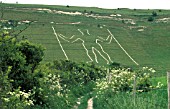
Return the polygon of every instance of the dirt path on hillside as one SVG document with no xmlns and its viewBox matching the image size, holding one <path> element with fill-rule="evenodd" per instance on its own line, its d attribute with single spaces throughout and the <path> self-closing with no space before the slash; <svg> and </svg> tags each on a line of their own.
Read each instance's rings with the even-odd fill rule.
<svg viewBox="0 0 170 109">
<path fill-rule="evenodd" d="M 90 98 L 87 102 L 87 109 L 93 109 L 93 98 Z"/>
</svg>

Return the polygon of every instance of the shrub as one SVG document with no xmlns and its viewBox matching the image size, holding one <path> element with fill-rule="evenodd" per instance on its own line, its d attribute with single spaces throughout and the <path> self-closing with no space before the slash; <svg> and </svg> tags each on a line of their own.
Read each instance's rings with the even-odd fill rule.
<svg viewBox="0 0 170 109">
<path fill-rule="evenodd" d="M 11 87 L 11 91 L 13 91 L 19 88 L 20 86 L 20 91 L 28 92 L 34 88 L 35 86 L 38 90 L 39 87 L 39 84 L 38 79 L 34 79 L 37 78 L 35 74 L 34 73 L 35 68 L 38 66 L 43 57 L 43 47 L 33 44 L 27 41 L 20 41 L 15 39 L 17 38 L 9 36 L 7 33 L 0 36 L 0 51 L 4 51 L 2 52 L 0 52 L 0 59 L 2 59 L 0 63 L 0 72 L 5 73 L 3 79 L 7 79 L 5 80 L 11 83 L 10 89 Z M 36 98 L 34 98 L 34 101 L 42 102 L 42 101 Z M 35 93 L 38 97 L 40 95 L 39 91 L 38 91 Z M 8 69 L 10 66 L 10 71 L 8 72 L 9 69 Z M 35 95 L 34 97 L 36 97 Z M 6 78 L 7 77 L 9 78 Z"/>
<path fill-rule="evenodd" d="M 86 11 L 88 10 L 84 10 L 84 13 L 88 12 Z"/>
<path fill-rule="evenodd" d="M 155 70 L 151 68 L 145 67 L 144 68 L 140 70 L 135 72 L 133 71 L 134 72 L 127 70 L 129 69 L 112 69 L 109 73 L 106 78 L 104 78 L 101 80 L 97 81 L 97 90 L 99 90 L 99 92 L 104 92 L 102 91 L 110 89 L 114 92 L 127 91 L 131 92 L 133 88 L 134 84 L 134 80 L 136 77 L 136 90 L 140 92 L 144 92 L 148 91 L 152 88 L 156 88 L 158 86 L 152 86 L 151 81 L 150 79 L 153 74 L 154 72 L 155 74 Z"/>
<path fill-rule="evenodd" d="M 41 88 L 41 90 L 39 92 L 41 96 L 39 97 L 46 103 L 43 106 L 50 108 L 63 108 L 63 105 L 65 109 L 69 109 L 75 105 L 77 98 L 78 98 L 92 91 L 96 84 L 95 83 L 96 80 L 101 78 L 105 77 L 105 74 L 104 69 L 93 64 L 79 63 L 74 62 L 66 60 L 62 60 L 58 61 L 57 60 L 52 63 L 45 64 L 38 67 L 35 72 L 36 80 L 38 80 L 40 84 L 39 88 Z M 41 77 L 43 78 L 39 78 L 39 76 Z"/>
<path fill-rule="evenodd" d="M 99 24 L 96 26 L 99 28 L 102 26 Z"/>
<path fill-rule="evenodd" d="M 60 60 L 62 61 L 54 61 L 54 66 L 52 67 L 56 69 L 57 70 L 61 70 L 57 73 L 59 73 L 61 79 L 62 79 L 61 83 L 64 84 L 74 85 L 81 84 L 85 84 L 89 82 L 90 81 L 95 81 L 97 79 L 104 77 L 105 74 L 101 67 L 98 67 L 93 64 L 79 63 L 74 62 L 66 60 L 67 61 Z"/>
<path fill-rule="evenodd" d="M 150 22 L 154 21 L 154 19 L 151 15 L 148 19 L 149 23 Z"/>
<path fill-rule="evenodd" d="M 159 10 L 159 12 L 162 12 L 162 10 Z"/>
<path fill-rule="evenodd" d="M 156 17 L 157 16 L 157 12 L 153 11 L 152 14 L 153 17 Z"/>
<path fill-rule="evenodd" d="M 6 105 L 6 104 L 4 100 L 4 98 L 8 97 L 7 96 L 7 94 L 5 94 L 11 90 L 11 86 L 10 81 L 8 77 L 8 73 L 10 72 L 11 68 L 12 67 L 8 67 L 6 72 L 3 72 L 1 68 L 0 71 L 0 108 L 3 109 Z"/>
<path fill-rule="evenodd" d="M 16 109 L 23 109 L 28 107 L 34 105 L 33 102 L 32 98 L 31 100 L 30 97 L 32 93 L 30 92 L 21 91 L 19 87 L 18 89 L 15 89 L 15 90 L 11 92 L 7 92 L 8 96 L 3 98 L 4 104 L 5 105 L 4 108 L 11 109 L 15 108 Z"/>
<path fill-rule="evenodd" d="M 27 66 L 31 66 L 32 68 L 31 70 L 33 74 L 34 69 L 39 65 L 39 64 L 42 60 L 44 55 L 43 50 L 44 52 L 44 48 L 42 46 L 33 44 L 34 43 L 31 43 L 27 40 L 22 40 L 24 41 L 20 41 L 17 48 L 18 48 L 19 51 L 25 56 L 26 64 Z"/>
</svg>

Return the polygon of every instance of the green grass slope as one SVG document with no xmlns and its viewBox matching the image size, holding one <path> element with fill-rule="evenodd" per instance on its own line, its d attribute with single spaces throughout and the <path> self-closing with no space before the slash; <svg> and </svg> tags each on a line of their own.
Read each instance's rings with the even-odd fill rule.
<svg viewBox="0 0 170 109">
<path fill-rule="evenodd" d="M 169 70 L 170 58 L 169 56 L 170 52 L 170 11 L 168 10 L 144 10 L 116 9 L 103 9 L 97 8 L 75 7 L 57 6 L 35 5 L 28 5 L 0 4 L 4 10 L 4 14 L 3 19 L 8 20 L 16 20 L 20 22 L 25 20 L 32 21 L 31 25 L 24 31 L 20 35 L 21 37 L 25 37 L 35 43 L 41 44 L 46 47 L 45 56 L 44 62 L 51 61 L 57 59 L 67 59 L 63 52 L 64 51 L 70 60 L 79 61 L 83 61 L 87 62 L 92 61 L 101 65 L 107 65 L 107 62 L 111 63 L 110 60 L 121 63 L 121 64 L 134 67 L 137 66 L 130 57 L 134 59 L 141 66 L 147 66 L 155 68 L 161 75 L 165 75 L 167 70 Z M 149 22 L 148 19 L 152 14 L 153 11 L 154 11 L 159 15 L 155 17 L 153 22 Z M 56 33 L 62 35 L 57 39 L 52 28 L 52 25 L 55 29 Z M 19 31 L 25 25 L 20 25 L 14 30 Z M 81 15 L 71 15 L 67 13 L 76 13 L 74 12 L 81 13 Z M 109 34 L 108 29 L 114 36 L 114 38 Z M 62 12 L 62 14 L 58 14 Z M 73 38 L 72 36 L 76 36 Z"/>
</svg>

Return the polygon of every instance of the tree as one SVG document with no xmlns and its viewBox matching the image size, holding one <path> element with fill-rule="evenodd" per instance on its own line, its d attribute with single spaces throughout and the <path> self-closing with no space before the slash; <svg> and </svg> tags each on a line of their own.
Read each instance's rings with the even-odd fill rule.
<svg viewBox="0 0 170 109">
<path fill-rule="evenodd" d="M 71 6 L 68 5 L 65 7 L 69 8 Z"/>
<path fill-rule="evenodd" d="M 40 85 L 39 81 L 36 76 L 37 76 L 34 72 L 36 68 L 39 64 L 40 62 L 43 58 L 44 52 L 43 54 L 44 49 L 43 47 L 39 45 L 33 44 L 26 40 L 16 40 L 16 38 L 11 36 L 10 37 L 8 32 L 4 32 L 0 34 L 0 71 L 1 75 L 0 76 L 4 75 L 4 76 L 0 78 L 3 82 L 1 80 L 0 84 L 2 84 L 4 87 L 4 82 L 6 83 L 10 83 L 11 85 L 11 90 L 14 90 L 19 88 L 20 86 L 20 90 L 23 91 L 29 92 L 29 91 L 34 89 L 35 86 L 37 89 L 35 94 L 33 97 L 35 101 L 35 103 L 40 104 L 40 102 L 44 102 L 39 97 L 40 92 L 39 89 Z M 1 86 L 0 89 L 1 91 Z M 9 69 L 10 67 L 10 71 Z"/>
<path fill-rule="evenodd" d="M 44 52 L 44 48 L 42 46 L 33 44 L 28 41 L 29 40 L 23 40 L 25 41 L 20 41 L 18 45 L 18 50 L 25 56 L 26 64 L 26 65 L 31 67 L 31 72 L 33 73 L 35 69 L 42 60 L 44 55 L 43 50 Z"/>
</svg>

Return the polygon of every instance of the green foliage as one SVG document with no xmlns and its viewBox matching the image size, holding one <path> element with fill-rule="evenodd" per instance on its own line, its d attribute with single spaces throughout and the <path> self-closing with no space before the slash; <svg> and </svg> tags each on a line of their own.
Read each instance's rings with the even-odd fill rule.
<svg viewBox="0 0 170 109">
<path fill-rule="evenodd" d="M 88 11 L 86 10 L 82 11 L 85 13 Z"/>
<path fill-rule="evenodd" d="M 151 77 L 155 71 L 154 69 L 146 67 L 144 67 L 140 70 L 135 72 L 131 72 L 125 69 L 120 69 L 116 70 L 112 69 L 110 73 L 108 74 L 107 79 L 104 79 L 103 82 L 99 80 L 101 82 L 97 82 L 97 87 L 94 94 L 94 106 L 93 104 L 94 109 L 121 109 L 127 108 L 125 109 L 137 109 L 135 108 L 143 109 L 147 107 L 148 108 L 159 108 L 166 107 L 167 103 L 167 94 L 165 89 L 165 91 L 159 90 L 158 88 L 162 87 L 162 85 L 159 85 L 160 83 L 156 86 L 153 86 L 151 82 Z M 134 80 L 136 77 L 136 88 L 137 92 L 135 97 L 132 90 L 134 86 Z M 158 90 L 154 90 L 156 89 L 158 89 Z"/>
<path fill-rule="evenodd" d="M 31 66 L 32 68 L 32 74 L 34 70 L 37 66 L 42 60 L 44 55 L 43 50 L 44 52 L 44 48 L 42 46 L 33 44 L 28 41 L 29 40 L 23 40 L 25 41 L 20 41 L 18 45 L 18 50 L 25 56 L 26 64 L 27 66 Z"/>
<path fill-rule="evenodd" d="M 110 64 L 109 67 L 111 68 L 118 69 L 122 67 L 120 63 L 114 62 Z"/>
<path fill-rule="evenodd" d="M 22 41 L 18 43 L 15 38 L 7 36 L 5 36 L 2 38 L 2 42 L 1 44 L 2 48 L 1 48 L 3 52 L 1 54 L 2 63 L 1 64 L 3 70 L 1 71 L 6 71 L 5 67 L 6 69 L 8 66 L 12 66 L 11 71 L 9 74 L 9 78 L 15 81 L 11 84 L 13 84 L 13 88 L 18 88 L 19 86 L 23 86 L 20 88 L 23 90 L 29 91 L 28 90 L 32 89 L 34 85 L 33 85 L 36 80 L 34 82 L 33 75 L 34 74 L 32 74 L 35 68 L 39 63 L 42 59 L 43 55 L 43 49 L 41 49 L 41 47 L 35 45 L 30 43 L 27 41 Z"/>
<path fill-rule="evenodd" d="M 24 109 L 28 107 L 29 106 L 35 105 L 33 104 L 33 100 L 31 99 L 30 98 L 30 97 L 32 93 L 30 92 L 25 92 L 20 90 L 20 88 L 16 89 L 14 91 L 6 93 L 9 95 L 5 98 L 5 96 L 3 99 L 4 103 L 4 107 L 2 108 L 7 109 Z"/>
<path fill-rule="evenodd" d="M 5 81 L 7 81 L 11 83 L 11 87 L 9 87 L 13 90 L 18 89 L 19 86 L 20 88 L 21 89 L 19 90 L 28 92 L 31 90 L 35 87 L 39 88 L 39 85 L 38 81 L 34 78 L 36 78 L 36 75 L 34 75 L 34 71 L 38 64 L 39 64 L 43 57 L 43 47 L 42 47 L 38 45 L 32 44 L 27 41 L 19 41 L 15 38 L 8 35 L 8 32 L 4 33 L 0 37 L 0 50 L 3 52 L 0 52 L 0 65 L 1 73 L 3 76 L 4 81 L 2 83 Z M 38 101 L 36 97 L 37 96 L 34 96 L 34 102 L 36 103 L 38 102 L 36 101 L 41 102 L 41 100 Z M 37 92 L 34 95 L 40 96 L 39 95 L 39 91 L 35 91 Z M 10 66 L 10 71 L 9 69 Z M 13 81 L 8 81 L 11 80 Z"/>
<path fill-rule="evenodd" d="M 60 60 L 62 61 L 54 61 L 54 63 L 53 64 L 49 63 L 50 64 L 42 65 L 40 66 L 36 69 L 35 74 L 37 78 L 35 78 L 39 81 L 41 90 L 40 92 L 42 96 L 40 97 L 46 102 L 45 107 L 54 108 L 61 108 L 64 106 L 66 109 L 69 108 L 73 107 L 76 103 L 77 98 L 81 97 L 90 92 L 93 91 L 94 88 L 96 84 L 95 83 L 96 80 L 104 77 L 105 73 L 104 69 L 93 64 L 78 63 L 66 60 L 66 61 Z"/>
<path fill-rule="evenodd" d="M 159 12 L 162 12 L 162 10 L 159 10 Z"/>
<path fill-rule="evenodd" d="M 7 28 L 13 29 L 18 26 L 18 21 L 14 20 L 4 20 L 0 21 L 0 29 Z"/>
<path fill-rule="evenodd" d="M 11 37 L 7 35 L 3 34 L 0 38 L 1 38 L 0 40 L 1 40 L 0 44 L 0 48 L 2 52 L 0 53 L 1 63 L 0 62 L 2 69 L 2 71 L 6 72 L 5 71 L 7 70 L 8 66 L 11 66 L 12 67 L 11 72 L 18 72 L 19 70 L 23 70 L 23 66 L 25 63 L 25 59 L 22 55 L 20 51 L 19 53 L 17 50 L 16 42 L 17 43 L 15 38 Z"/>
<path fill-rule="evenodd" d="M 100 95 L 106 95 L 111 97 L 118 92 L 127 91 L 132 91 L 134 77 L 136 77 L 137 82 L 137 91 L 144 92 L 150 91 L 152 85 L 149 79 L 152 76 L 150 72 L 155 72 L 154 70 L 147 67 L 145 67 L 141 70 L 136 72 L 125 69 L 118 63 L 113 63 L 110 65 L 111 71 L 106 75 L 106 68 L 104 67 L 97 66 L 93 63 L 89 64 L 85 63 L 78 63 L 67 60 L 56 61 L 43 65 L 38 66 L 41 61 L 43 57 L 43 50 L 44 50 L 41 46 L 37 46 L 27 41 L 21 41 L 17 42 L 16 39 L 8 36 L 6 36 L 1 38 L 1 44 L 3 51 L 5 48 L 5 52 L 0 54 L 2 60 L 1 62 L 2 74 L 6 73 L 1 79 L 3 85 L 7 84 L 9 85 L 8 90 L 4 90 L 7 92 L 3 92 L 3 98 L 1 95 L 1 102 L 3 99 L 3 108 L 13 108 L 13 106 L 19 109 L 26 108 L 35 108 L 39 109 L 44 108 L 62 108 L 69 109 L 73 107 L 77 103 L 77 99 L 87 94 L 95 91 L 98 98 L 94 99 L 99 101 L 105 99 L 104 106 L 110 101 L 103 96 Z M 10 90 L 10 83 L 12 83 L 12 90 Z M 111 107 L 110 105 L 113 100 L 111 100 L 108 106 Z M 3 46 L 3 44 L 8 44 L 8 46 Z M 12 78 L 13 82 L 8 81 Z M 162 86 L 159 83 L 158 87 Z M 4 69 L 2 66 L 6 66 Z M 32 71 L 32 69 L 35 65 L 35 67 Z M 7 57 L 11 56 L 12 58 Z M 110 80 L 110 76 L 112 77 Z"/>
<path fill-rule="evenodd" d="M 130 71 L 127 69 L 112 69 L 107 75 L 107 77 L 102 80 L 97 81 L 97 89 L 99 94 L 103 92 L 108 89 L 113 91 L 114 92 L 124 91 L 127 92 L 131 92 L 134 86 L 134 81 L 135 79 L 136 86 L 136 90 L 139 92 L 146 92 L 152 89 L 153 88 L 157 88 L 161 87 L 161 85 L 157 86 L 152 86 L 151 80 L 150 79 L 153 74 L 154 72 L 155 74 L 155 70 L 151 68 L 145 67 L 142 70 L 134 72 Z"/>
<path fill-rule="evenodd" d="M 158 15 L 157 12 L 153 11 L 152 14 L 153 17 L 156 17 Z"/>
<path fill-rule="evenodd" d="M 65 7 L 69 8 L 71 6 L 68 5 Z"/>
<path fill-rule="evenodd" d="M 80 63 L 76 63 L 71 61 L 64 61 L 60 60 L 62 61 L 54 61 L 54 67 L 55 69 L 60 70 L 59 74 L 62 79 L 61 83 L 64 84 L 71 84 L 69 85 L 74 84 L 74 85 L 81 84 L 85 84 L 89 82 L 90 81 L 95 81 L 97 79 L 101 78 L 106 75 L 105 74 L 103 70 L 101 69 L 103 68 L 98 67 L 93 64 Z"/>
<path fill-rule="evenodd" d="M 11 89 L 10 81 L 8 77 L 8 73 L 10 72 L 11 68 L 12 67 L 8 67 L 8 70 L 5 72 L 2 71 L 2 69 L 0 69 L 0 108 L 3 108 L 5 105 L 3 98 L 6 97 L 7 97 L 6 91 L 7 92 L 9 92 Z"/>
<path fill-rule="evenodd" d="M 98 95 L 92 100 L 94 100 L 93 107 L 95 109 L 138 109 L 148 109 L 146 108 L 155 109 L 166 109 L 167 107 L 167 93 L 165 89 L 165 91 L 159 90 L 154 90 L 149 92 L 139 93 L 141 94 L 136 94 L 136 98 L 134 98 L 132 93 L 118 92 L 120 93 L 114 93 L 110 90 L 106 90 L 102 95 Z"/>
<path fill-rule="evenodd" d="M 148 19 L 148 21 L 152 22 L 153 20 L 154 22 L 154 19 L 151 15 Z"/>
</svg>

